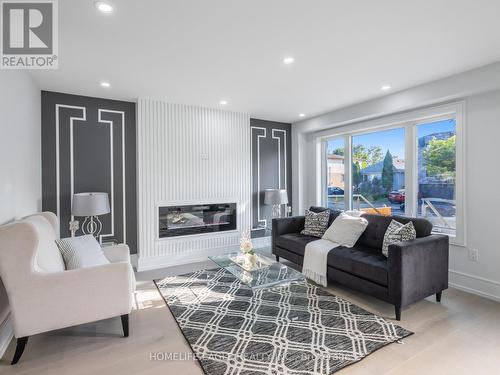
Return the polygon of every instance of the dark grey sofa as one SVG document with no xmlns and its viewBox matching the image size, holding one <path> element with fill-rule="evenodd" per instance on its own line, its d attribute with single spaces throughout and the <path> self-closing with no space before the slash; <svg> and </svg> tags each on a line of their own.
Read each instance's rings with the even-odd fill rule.
<svg viewBox="0 0 500 375">
<path fill-rule="evenodd" d="M 401 319 L 401 308 L 434 294 L 439 303 L 442 291 L 448 287 L 449 238 L 444 235 L 432 234 L 432 224 L 425 219 L 394 216 L 390 217 L 378 215 L 366 214 L 362 216 L 370 223 L 353 248 L 339 247 L 329 253 L 327 260 L 327 272 L 329 279 L 356 290 L 369 294 L 394 305 L 397 320 Z M 303 265 L 303 257 L 306 244 L 319 238 L 300 234 L 304 226 L 304 215 L 290 218 L 272 219 L 272 251 L 278 261 L 281 257 L 299 265 Z M 417 235 L 417 239 L 390 245 L 387 259 L 382 253 L 382 245 L 385 232 L 393 218 L 402 223 L 413 222 Z M 330 211 L 330 225 L 339 214 L 339 211 Z M 321 207 L 311 207 L 310 211 L 319 212 L 326 209 Z"/>
</svg>

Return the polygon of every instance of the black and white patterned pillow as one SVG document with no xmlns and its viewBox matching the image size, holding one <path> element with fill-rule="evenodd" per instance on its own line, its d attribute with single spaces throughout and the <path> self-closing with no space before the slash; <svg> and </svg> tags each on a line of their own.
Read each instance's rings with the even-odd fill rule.
<svg viewBox="0 0 500 375">
<path fill-rule="evenodd" d="M 322 237 L 327 229 L 330 215 L 330 210 L 327 209 L 321 212 L 317 213 L 307 210 L 305 212 L 305 223 L 304 228 L 301 232 L 301 234 L 318 237 Z"/>
<path fill-rule="evenodd" d="M 393 219 L 390 224 L 385 233 L 383 242 L 382 253 L 388 258 L 388 248 L 391 244 L 403 241 L 408 241 L 416 238 L 416 232 L 413 224 L 411 221 L 406 224 L 403 224 Z"/>
</svg>

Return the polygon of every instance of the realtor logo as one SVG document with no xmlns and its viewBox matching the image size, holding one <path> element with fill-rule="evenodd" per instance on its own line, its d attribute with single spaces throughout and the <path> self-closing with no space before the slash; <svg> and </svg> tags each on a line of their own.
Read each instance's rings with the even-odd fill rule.
<svg viewBox="0 0 500 375">
<path fill-rule="evenodd" d="M 0 4 L 1 20 L 1 42 L 0 67 L 4 69 L 58 69 L 58 41 L 57 18 L 57 0 L 33 0 L 28 2 L 9 0 L 1 0 Z"/>
</svg>

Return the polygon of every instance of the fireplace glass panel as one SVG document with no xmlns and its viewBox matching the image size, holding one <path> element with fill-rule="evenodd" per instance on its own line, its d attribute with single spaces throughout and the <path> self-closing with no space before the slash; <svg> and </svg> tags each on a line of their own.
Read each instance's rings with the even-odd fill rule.
<svg viewBox="0 0 500 375">
<path fill-rule="evenodd" d="M 223 203 L 219 204 L 187 205 L 159 207 L 159 237 L 162 238 L 180 236 L 236 230 L 236 203 Z"/>
</svg>

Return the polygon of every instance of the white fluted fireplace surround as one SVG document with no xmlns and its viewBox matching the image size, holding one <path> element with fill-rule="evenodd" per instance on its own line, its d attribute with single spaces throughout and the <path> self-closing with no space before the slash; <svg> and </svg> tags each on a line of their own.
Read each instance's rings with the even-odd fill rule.
<svg viewBox="0 0 500 375">
<path fill-rule="evenodd" d="M 239 245 L 240 231 L 251 228 L 250 200 L 251 196 L 251 163 L 250 118 L 247 114 L 175 104 L 141 98 L 138 102 L 137 146 L 138 150 L 137 170 L 138 177 L 138 270 L 145 270 L 204 260 L 210 255 L 222 253 L 237 249 Z M 235 202 L 237 206 L 237 230 L 217 233 L 208 233 L 160 239 L 158 225 L 158 208 L 167 205 L 190 205 L 224 202 Z"/>
</svg>

